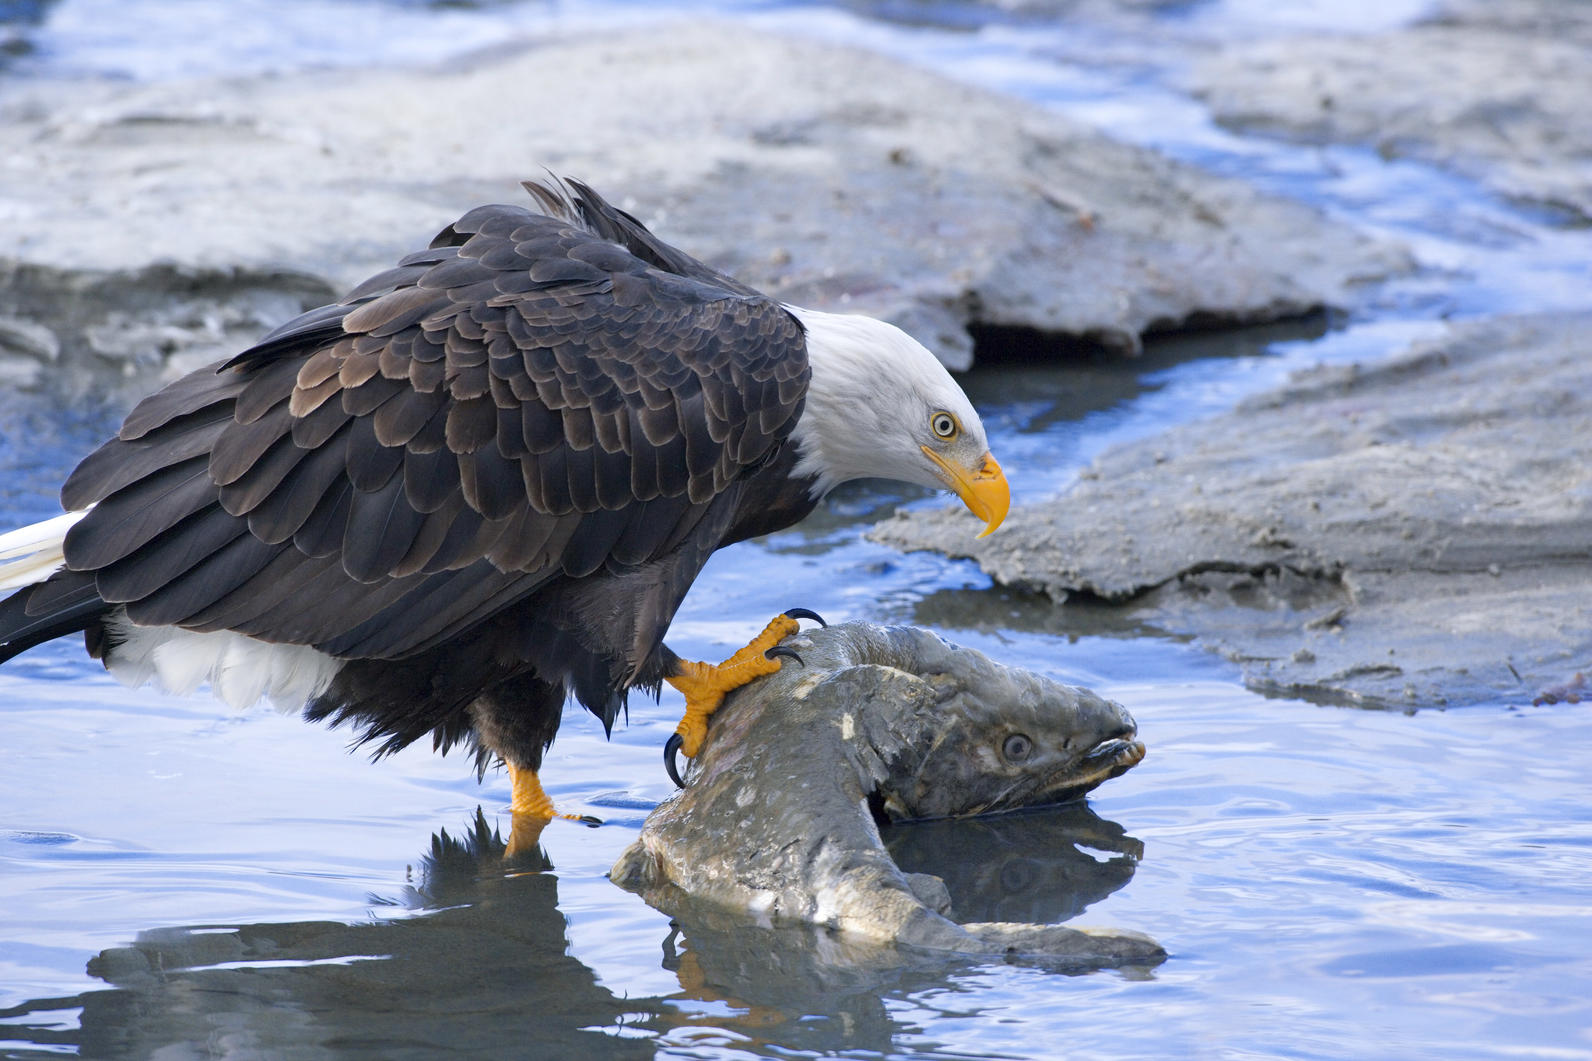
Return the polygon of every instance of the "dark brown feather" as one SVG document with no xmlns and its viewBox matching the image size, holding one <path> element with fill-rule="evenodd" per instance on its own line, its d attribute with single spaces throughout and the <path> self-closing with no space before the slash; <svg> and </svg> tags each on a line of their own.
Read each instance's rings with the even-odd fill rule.
<svg viewBox="0 0 1592 1061">
<path fill-rule="evenodd" d="M 352 415 L 345 410 L 340 401 L 327 401 L 308 414 L 294 418 L 291 427 L 291 436 L 295 445 L 308 450 L 321 450 L 352 420 Z"/>
<path fill-rule="evenodd" d="M 268 613 L 284 600 L 301 599 L 320 581 L 336 577 L 340 571 L 340 557 L 309 558 L 296 548 L 278 549 L 257 573 L 218 595 L 213 602 L 190 615 L 183 623 L 185 627 L 203 632 L 230 629 L 245 633 L 258 633 L 255 624 L 258 616 Z"/>
<path fill-rule="evenodd" d="M 525 509 L 526 501 L 519 462 L 502 455 L 493 442 L 472 452 L 459 454 L 457 460 L 459 483 L 466 501 L 471 507 L 490 520 L 503 519 Z"/>
<path fill-rule="evenodd" d="M 343 476 L 323 495 L 299 529 L 293 535 L 293 544 L 297 550 L 312 558 L 333 557 L 337 556 L 342 545 L 354 488 Z"/>
<path fill-rule="evenodd" d="M 242 374 L 248 383 L 239 394 L 233 411 L 234 419 L 241 424 L 249 424 L 271 411 L 287 397 L 285 389 L 297 374 L 294 358 L 285 358 L 279 361 L 269 362 L 252 372 Z"/>
<path fill-rule="evenodd" d="M 272 408 L 270 413 L 248 423 L 234 424 L 217 440 L 210 453 L 209 470 L 212 480 L 222 486 L 233 483 L 250 471 L 268 450 L 291 431 L 293 418 L 288 410 L 286 402 L 282 401 Z"/>
<path fill-rule="evenodd" d="M 218 495 L 222 505 L 231 515 L 246 516 L 281 488 L 310 451 L 296 446 L 289 434 L 278 439 L 237 481 L 221 487 Z"/>
<path fill-rule="evenodd" d="M 128 415 L 116 437 L 124 441 L 136 440 L 179 417 L 184 417 L 225 401 L 229 409 L 237 394 L 250 382 L 247 376 L 225 371 L 219 365 L 195 371 L 140 401 Z"/>
<path fill-rule="evenodd" d="M 190 570 L 204 558 L 221 549 L 248 530 L 245 525 L 213 505 L 196 513 L 139 549 L 112 564 L 100 568 L 96 573 L 96 585 L 102 600 L 112 603 L 135 601 L 155 593 Z"/>
<path fill-rule="evenodd" d="M 235 537 L 208 554 L 181 575 L 127 605 L 129 619 L 143 625 L 165 625 L 182 623 L 223 594 L 246 582 L 268 564 L 280 550 L 243 533 Z"/>
<path fill-rule="evenodd" d="M 334 485 L 344 481 L 346 474 L 346 433 L 336 435 L 315 450 L 308 450 L 297 468 L 276 490 L 248 510 L 248 525 L 251 533 L 268 544 L 277 544 L 288 540 L 302 527 L 320 501 Z"/>
<path fill-rule="evenodd" d="M 63 545 L 68 570 L 95 570 L 122 559 L 216 499 L 216 489 L 207 472 L 207 459 L 201 455 L 164 468 L 100 501 L 91 512 L 68 531 Z"/>
<path fill-rule="evenodd" d="M 789 482 L 789 461 L 770 471 L 803 405 L 808 372 L 802 327 L 782 306 L 665 244 L 583 184 L 530 186 L 546 213 L 506 205 L 472 209 L 420 251 L 355 288 L 342 303 L 303 313 L 224 365 L 185 378 L 138 405 L 114 442 L 84 461 L 62 492 L 72 507 L 98 503 L 67 537 L 68 566 L 101 572 L 104 606 L 124 601 L 134 621 L 178 622 L 198 630 L 226 630 L 357 657 L 412 658 L 476 642 L 493 662 L 474 679 L 508 684 L 514 676 L 569 687 L 610 725 L 630 683 L 658 681 L 662 634 L 701 565 L 732 528 L 766 525 L 741 510 L 749 497 L 788 521 L 812 507 L 803 485 Z M 320 713 L 364 719 L 370 736 L 407 741 L 421 719 L 434 723 L 438 741 L 470 728 L 457 714 L 474 693 L 440 687 L 415 693 L 449 706 L 409 710 L 341 700 Z M 34 632 L 90 625 L 97 613 L 76 584 L 63 594 L 61 618 L 28 619 Z"/>
<path fill-rule="evenodd" d="M 425 452 L 418 452 L 411 448 L 404 450 L 404 477 L 408 501 L 418 512 L 434 513 L 443 507 L 444 503 L 461 495 L 460 476 L 457 467 L 459 458 L 451 450 L 440 448 Z"/>
<path fill-rule="evenodd" d="M 208 453 L 232 420 L 230 408 L 224 404 L 215 404 L 175 419 L 130 441 L 112 439 L 80 463 L 70 476 L 62 492 L 63 504 L 70 510 L 81 509 L 165 467 Z"/>
<path fill-rule="evenodd" d="M 362 417 L 353 419 L 349 429 L 346 455 L 346 470 L 348 478 L 357 491 L 372 492 L 383 489 L 394 477 L 403 464 L 406 452 L 404 448 L 383 446 L 377 438 L 372 418 Z"/>
<path fill-rule="evenodd" d="M 388 579 L 392 571 L 408 552 L 425 517 L 406 502 L 401 478 L 392 476 L 382 489 L 372 492 L 356 489 L 352 497 L 342 549 L 344 570 L 353 578 L 363 583 L 376 583 Z"/>
<path fill-rule="evenodd" d="M 461 511 L 466 507 L 460 494 L 455 493 L 448 498 L 446 503 L 426 512 L 425 518 L 417 531 L 409 550 L 393 569 L 393 577 L 403 577 L 425 570 L 457 523 Z"/>
<path fill-rule="evenodd" d="M 454 451 L 461 453 L 473 452 L 485 445 L 495 437 L 497 422 L 497 409 L 495 403 L 487 396 L 452 402 L 447 419 L 446 445 Z"/>
<path fill-rule="evenodd" d="M 373 422 L 377 440 L 384 446 L 404 446 L 412 440 L 432 417 L 446 405 L 445 395 L 437 393 L 422 393 L 409 389 L 401 392 L 374 411 Z"/>
<path fill-rule="evenodd" d="M 389 605 L 322 645 L 324 651 L 339 655 L 397 658 L 424 650 L 445 639 L 480 622 L 482 614 L 490 616 L 504 605 L 533 591 L 539 583 L 521 574 L 501 572 L 482 559 L 469 567 L 423 577 L 399 604 Z"/>
</svg>

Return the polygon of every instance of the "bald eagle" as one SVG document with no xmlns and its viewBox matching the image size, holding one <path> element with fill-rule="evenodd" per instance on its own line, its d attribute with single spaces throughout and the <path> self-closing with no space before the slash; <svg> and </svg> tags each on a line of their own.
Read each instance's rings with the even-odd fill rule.
<svg viewBox="0 0 1592 1061">
<path fill-rule="evenodd" d="M 115 437 L 76 466 L 61 491 L 66 515 L 0 537 L 0 635 L 0 662 L 50 639 L 82 631 L 89 653 L 121 677 L 184 692 L 204 682 L 235 706 L 266 698 L 318 720 L 349 724 L 382 755 L 430 734 L 435 749 L 471 746 L 479 772 L 501 759 L 511 774 L 515 815 L 555 816 L 536 775 L 570 694 L 611 728 L 631 688 L 680 687 L 688 707 L 672 745 L 695 755 L 709 714 L 726 692 L 780 666 L 779 644 L 803 612 L 780 616 L 744 649 L 717 666 L 678 658 L 662 638 L 692 582 L 715 549 L 795 524 L 836 484 L 871 476 L 953 490 L 992 531 L 1005 515 L 1010 495 L 976 411 L 937 359 L 902 331 L 876 320 L 786 306 L 672 248 L 578 180 L 526 183 L 539 209 L 497 204 L 472 209 L 422 249 L 358 286 L 339 302 L 301 314 L 233 358 L 180 379 L 136 405 Z"/>
</svg>

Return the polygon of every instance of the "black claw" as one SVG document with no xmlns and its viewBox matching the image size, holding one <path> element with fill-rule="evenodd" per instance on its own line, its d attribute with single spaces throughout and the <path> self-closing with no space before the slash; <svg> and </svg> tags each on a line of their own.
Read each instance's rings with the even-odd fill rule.
<svg viewBox="0 0 1592 1061">
<path fill-rule="evenodd" d="M 794 619 L 808 619 L 817 622 L 822 628 L 828 625 L 822 617 L 814 611 L 804 608 L 797 607 L 788 609 L 782 613 L 787 617 Z"/>
<path fill-rule="evenodd" d="M 800 655 L 792 649 L 782 645 L 776 645 L 765 651 L 765 658 L 772 659 L 779 657 L 786 657 L 792 659 L 799 665 L 805 667 L 805 664 Z"/>
<path fill-rule="evenodd" d="M 664 759 L 667 773 L 676 786 L 683 789 L 685 785 L 678 770 L 676 762 L 676 756 L 683 743 L 682 737 L 677 733 L 671 735 L 666 743 L 664 751 Z"/>
</svg>

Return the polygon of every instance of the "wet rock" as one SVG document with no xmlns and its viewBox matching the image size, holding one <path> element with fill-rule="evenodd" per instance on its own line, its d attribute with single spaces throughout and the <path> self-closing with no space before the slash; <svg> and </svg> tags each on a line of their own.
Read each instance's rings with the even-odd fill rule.
<svg viewBox="0 0 1592 1061">
<path fill-rule="evenodd" d="M 1526 2 L 1468 3 L 1452 4 L 1440 20 L 1374 36 L 1315 34 L 1238 43 L 1216 50 L 1197 66 L 1193 82 L 1220 122 L 1243 130 L 1265 132 L 1303 141 L 1363 144 L 1390 158 L 1412 158 L 1441 165 L 1480 181 L 1502 195 L 1569 211 L 1584 220 L 1592 217 L 1592 124 L 1586 120 L 1586 100 L 1592 96 L 1592 19 L 1576 4 Z"/>
<path fill-rule="evenodd" d="M 1348 231 L 1313 211 L 1117 142 L 1053 114 L 871 53 L 711 23 L 677 22 L 623 34 L 548 35 L 422 70 L 337 72 L 141 85 L 45 82 L 14 86 L 0 107 L 0 210 L 9 236 L 0 254 L 0 316 L 51 332 L 62 364 L 107 359 L 135 366 L 242 345 L 232 325 L 271 315 L 261 328 L 383 269 L 476 203 L 520 200 L 518 181 L 549 169 L 586 178 L 677 245 L 791 302 L 874 313 L 905 325 L 955 366 L 969 363 L 971 322 L 1064 332 L 1132 352 L 1147 329 L 1290 316 L 1352 299 L 1355 284 L 1408 268 L 1405 252 Z M 181 306 L 147 305 L 141 290 L 164 277 Z M 193 308 L 194 285 L 219 297 L 216 328 L 205 305 Z M 286 293 L 296 305 L 265 315 L 260 305 Z"/>
<path fill-rule="evenodd" d="M 338 290 L 312 275 L 264 268 L 181 267 L 163 262 L 123 269 L 67 268 L 0 260 L 0 377 L 21 388 L 38 388 L 48 380 L 67 392 L 116 379 L 127 381 L 130 389 L 146 385 L 150 377 L 180 374 L 240 351 L 282 321 L 336 297 Z"/>
<path fill-rule="evenodd" d="M 1074 598 L 1111 603 L 1132 620 L 1194 638 L 1240 664 L 1246 683 L 1260 691 L 1368 706 L 1415 707 L 1483 701 L 1527 702 L 1592 664 L 1592 401 L 1585 385 L 1591 315 L 1544 315 L 1455 325 L 1446 336 L 1377 365 L 1318 368 L 1221 416 L 1106 452 L 1071 491 L 1055 500 L 1015 509 L 998 535 L 975 541 L 965 521 L 945 512 L 904 514 L 874 532 L 884 542 L 972 557 L 1000 583 L 1041 591 L 1059 603 Z"/>
<path fill-rule="evenodd" d="M 852 623 L 787 640 L 804 660 L 736 694 L 715 716 L 688 788 L 650 814 L 639 838 L 617 860 L 610 877 L 682 921 L 707 908 L 766 923 L 819 926 L 866 952 L 896 946 L 964 954 L 1024 954 L 1070 969 L 1156 964 L 1165 952 L 1141 934 L 1043 924 L 956 921 L 950 892 L 940 876 L 902 871 L 882 841 L 878 821 L 967 815 L 1068 801 L 1133 766 L 1144 754 L 1124 709 L 1081 690 L 994 663 L 981 653 L 945 643 L 925 630 Z"/>
<path fill-rule="evenodd" d="M 1443 0 L 1425 21 L 1434 24 L 1456 24 L 1477 27 L 1487 27 L 1536 36 L 1592 42 L 1592 6 L 1563 0 Z"/>
<path fill-rule="evenodd" d="M 911 0 L 907 4 L 895 0 L 844 0 L 845 7 L 871 18 L 914 25 L 927 24 L 970 28 L 1006 24 L 1052 24 L 1062 22 L 1113 23 L 1144 16 L 1180 13 L 1187 7 L 1187 0 Z"/>
</svg>

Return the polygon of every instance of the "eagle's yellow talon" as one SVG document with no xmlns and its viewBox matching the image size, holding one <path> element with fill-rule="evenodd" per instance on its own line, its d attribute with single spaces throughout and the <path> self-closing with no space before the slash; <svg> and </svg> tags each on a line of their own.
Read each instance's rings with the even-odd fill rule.
<svg viewBox="0 0 1592 1061">
<path fill-rule="evenodd" d="M 765 653 L 786 638 L 798 632 L 800 628 L 798 620 L 782 613 L 773 619 L 765 626 L 763 631 L 721 664 L 719 669 L 749 663 L 776 663 L 771 670 L 760 671 L 758 675 L 779 669 L 777 662 L 765 659 Z"/>
<path fill-rule="evenodd" d="M 689 758 L 694 758 L 700 750 L 701 744 L 705 737 L 707 713 L 697 710 L 688 705 L 686 713 L 677 726 L 675 731 L 681 738 L 680 751 Z"/>
<path fill-rule="evenodd" d="M 693 759 L 698 753 L 706 734 L 707 720 L 721 704 L 726 694 L 761 677 L 780 670 L 780 660 L 767 658 L 766 652 L 800 629 L 799 622 L 790 616 L 781 615 L 774 618 L 756 638 L 718 665 L 684 660 L 678 661 L 677 672 L 664 679 L 686 697 L 686 711 L 675 731 L 681 739 L 680 752 Z"/>
</svg>

